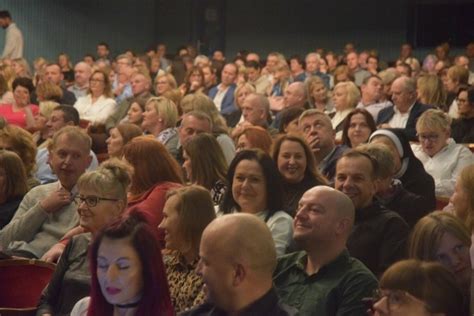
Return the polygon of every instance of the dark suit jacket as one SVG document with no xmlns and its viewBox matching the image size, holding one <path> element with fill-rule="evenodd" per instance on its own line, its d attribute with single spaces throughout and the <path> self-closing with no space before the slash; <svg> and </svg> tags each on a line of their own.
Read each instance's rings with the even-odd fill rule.
<svg viewBox="0 0 474 316">
<path fill-rule="evenodd" d="M 236 84 L 232 84 L 227 91 L 222 101 L 220 113 L 223 114 L 229 114 L 237 110 L 237 109 L 234 105 L 234 92 L 236 88 Z M 218 86 L 211 88 L 208 95 L 212 101 L 215 97 L 218 91 Z"/>
<path fill-rule="evenodd" d="M 412 108 L 410 112 L 408 120 L 404 130 L 406 135 L 409 139 L 409 141 L 416 141 L 416 123 L 419 116 L 425 111 L 429 109 L 434 108 L 432 106 L 423 104 L 416 102 Z M 394 107 L 395 105 L 382 109 L 379 113 L 377 120 L 377 125 L 388 123 L 395 114 Z"/>
</svg>

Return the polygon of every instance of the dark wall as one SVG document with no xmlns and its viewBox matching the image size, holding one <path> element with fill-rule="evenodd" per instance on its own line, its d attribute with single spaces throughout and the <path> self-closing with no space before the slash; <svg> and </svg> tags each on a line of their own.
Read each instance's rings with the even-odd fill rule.
<svg viewBox="0 0 474 316">
<path fill-rule="evenodd" d="M 319 47 L 340 51 L 347 41 L 354 41 L 360 49 L 375 48 L 380 52 L 383 59 L 391 59 L 397 56 L 400 44 L 406 41 L 410 16 L 410 6 L 415 2 L 428 3 L 473 2 L 473 0 L 400 0 L 393 1 L 365 0 L 352 1 L 344 0 L 317 1 L 313 0 L 281 0 L 263 1 L 247 0 L 233 1 L 227 0 L 224 11 L 225 21 L 224 30 L 226 42 L 225 49 L 227 55 L 231 56 L 241 49 L 253 50 L 263 54 L 273 51 L 280 51 L 288 55 L 294 53 L 304 54 Z M 26 43 L 25 56 L 31 61 L 39 55 L 50 59 L 54 58 L 62 51 L 69 53 L 75 61 L 87 53 L 95 53 L 96 44 L 104 39 L 110 44 L 114 55 L 128 49 L 132 49 L 141 52 L 152 43 L 162 41 L 168 44 L 170 52 L 174 52 L 177 47 L 196 38 L 195 29 L 196 18 L 193 9 L 200 0 L 138 0 L 134 1 L 120 0 L 77 0 L 73 1 L 59 0 L 1 0 L 0 8 L 10 10 L 19 27 L 23 30 Z M 420 57 L 427 53 L 429 49 L 418 49 L 416 52 Z M 3 48 L 4 31 L 0 29 L 0 48 Z"/>
</svg>

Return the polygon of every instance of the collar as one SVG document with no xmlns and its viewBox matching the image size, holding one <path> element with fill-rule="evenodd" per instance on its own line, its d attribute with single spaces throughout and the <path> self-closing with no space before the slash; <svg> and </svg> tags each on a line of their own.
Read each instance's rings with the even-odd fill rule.
<svg viewBox="0 0 474 316">
<path fill-rule="evenodd" d="M 346 263 L 350 258 L 348 250 L 344 249 L 335 259 L 320 268 L 317 273 L 312 275 L 322 275 L 328 273 L 332 271 L 341 271 Z M 308 256 L 305 251 L 301 251 L 295 263 L 295 265 L 298 269 L 303 271 L 306 275 L 306 267 Z"/>
<path fill-rule="evenodd" d="M 372 203 L 365 207 L 364 208 L 356 209 L 355 214 L 355 223 L 357 223 L 366 219 L 370 218 L 379 213 L 381 213 L 379 212 L 385 208 L 380 204 L 380 202 L 375 199 L 373 199 Z"/>
<path fill-rule="evenodd" d="M 416 101 L 408 108 L 407 112 L 403 113 L 402 114 L 395 105 L 393 108 L 395 113 L 399 115 L 409 115 L 416 102 Z"/>
</svg>

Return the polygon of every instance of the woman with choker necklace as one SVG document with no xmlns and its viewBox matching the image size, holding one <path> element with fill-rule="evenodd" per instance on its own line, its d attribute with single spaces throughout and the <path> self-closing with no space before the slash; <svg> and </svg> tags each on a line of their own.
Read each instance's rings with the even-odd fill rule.
<svg viewBox="0 0 474 316">
<path fill-rule="evenodd" d="M 274 144 L 272 157 L 275 162 L 282 177 L 284 184 L 283 188 L 284 194 L 284 210 L 289 214 L 293 216 L 296 212 L 300 198 L 309 188 L 319 185 L 327 185 L 327 180 L 321 175 L 317 169 L 313 154 L 304 139 L 296 135 L 288 134 L 282 136 L 276 140 Z"/>
<path fill-rule="evenodd" d="M 71 312 L 71 316 L 132 316 L 136 315 L 171 316 L 175 314 L 171 302 L 159 243 L 153 228 L 138 211 L 118 220 L 101 230 L 94 240 L 90 249 L 91 295 L 79 301 Z"/>
</svg>

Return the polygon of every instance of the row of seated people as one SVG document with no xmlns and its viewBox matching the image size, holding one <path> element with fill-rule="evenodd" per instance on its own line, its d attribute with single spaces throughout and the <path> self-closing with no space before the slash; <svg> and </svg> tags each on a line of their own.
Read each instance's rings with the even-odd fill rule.
<svg viewBox="0 0 474 316">
<path fill-rule="evenodd" d="M 382 207 L 379 202 L 374 201 L 376 181 L 382 181 L 381 171 L 395 170 L 393 157 L 388 146 L 374 144 L 365 150 L 369 153 L 347 153 L 337 162 L 335 172 L 335 187 L 349 196 L 356 209 L 356 231 L 350 229 L 352 238 L 346 243 L 350 253 L 359 258 L 370 268 L 375 275 L 380 275 L 391 262 L 403 256 L 404 244 L 408 234 L 408 227 L 400 216 Z M 272 161 L 269 155 L 262 152 L 245 150 L 238 154 L 229 167 L 226 180 L 230 189 L 225 191 L 223 200 L 219 212 L 226 213 L 238 211 L 255 214 L 266 222 L 270 230 L 277 253 L 283 254 L 291 241 L 292 224 L 290 215 L 277 210 L 284 209 L 282 201 L 274 197 L 285 197 L 281 192 L 281 184 L 276 176 L 279 171 L 277 165 L 284 165 L 283 160 L 288 159 L 286 169 L 281 170 L 282 178 L 289 179 L 299 167 L 292 166 L 291 160 L 310 152 L 310 148 L 301 137 L 288 135 L 282 137 L 273 154 L 277 156 L 277 162 Z M 52 229 L 46 227 L 44 220 L 47 212 L 63 212 L 64 207 L 68 208 L 72 206 L 72 193 L 68 190 L 75 185 L 70 182 L 74 176 L 80 175 L 74 167 L 85 169 L 90 164 L 90 142 L 84 141 L 89 146 L 81 146 L 81 142 L 74 141 L 74 137 L 81 134 L 81 130 L 71 127 L 58 131 L 55 137 L 59 144 L 55 145 L 54 137 L 50 150 L 50 162 L 61 182 L 56 183 L 40 186 L 27 194 L 13 220 L 2 232 L 3 247 L 18 247 L 12 254 L 31 256 L 28 252 L 35 246 L 48 241 L 47 231 Z M 150 138 L 137 137 L 124 147 L 123 152 L 124 159 L 134 166 L 135 174 L 139 173 L 138 179 L 143 180 L 147 177 L 147 173 L 139 172 L 146 160 L 143 155 L 149 156 L 150 162 L 148 173 L 162 164 L 168 169 L 174 169 L 179 174 L 179 167 L 162 145 Z M 119 202 L 117 198 L 110 197 L 101 197 L 94 195 L 100 188 L 93 188 L 82 192 L 78 185 L 79 191 L 73 198 L 80 204 L 78 211 L 80 218 L 94 215 L 89 212 L 97 203 Z M 141 203 L 141 208 L 150 207 L 144 213 L 155 226 L 161 221 L 155 217 L 163 216 L 157 210 L 156 202 L 163 199 L 163 182 L 153 187 L 152 192 L 144 193 L 146 202 Z M 467 204 L 466 197 L 459 199 L 465 189 L 460 186 L 459 192 L 452 197 L 456 215 L 468 222 L 469 211 L 459 209 Z M 161 148 L 161 156 L 153 156 L 152 148 L 127 150 L 130 146 L 141 142 Z M 190 143 L 203 139 L 213 143 L 218 152 L 220 148 L 214 137 L 207 134 L 201 134 L 190 140 Z M 34 234 L 29 237 L 24 237 L 31 242 L 22 242 L 12 237 L 18 232 Z M 48 185 L 55 193 L 38 203 L 34 203 L 46 195 L 43 191 Z M 309 117 L 327 119 L 323 113 L 309 110 Z M 82 164 L 69 166 L 74 155 L 77 161 L 82 156 Z M 413 172 L 416 168 L 407 165 L 407 170 L 422 177 L 421 171 Z M 293 152 L 287 148 L 296 146 L 298 150 L 294 157 L 287 158 Z M 127 152 L 135 152 L 141 158 L 128 157 Z M 388 165 L 383 167 L 378 165 L 383 159 L 384 154 Z M 310 155 L 308 159 L 310 165 L 305 168 L 315 168 Z M 302 200 L 298 198 L 299 206 L 293 213 L 300 211 Z M 87 208 L 83 216 L 80 209 L 81 205 Z M 472 174 L 472 167 L 463 173 L 467 175 Z M 323 124 L 315 120 L 312 125 L 317 126 Z M 169 232 L 165 220 L 161 225 Z M 166 165 L 165 161 L 174 164 L 174 168 Z M 394 134 L 398 131 L 380 130 Z M 327 128 L 331 130 L 330 122 L 326 122 Z M 34 196 L 38 192 L 40 196 L 35 201 Z M 35 216 L 40 216 L 37 222 L 33 221 Z M 74 220 L 72 216 L 66 216 L 67 220 Z M 77 152 L 68 153 L 73 147 Z M 221 153 L 221 161 L 225 163 L 225 159 Z M 137 204 L 129 202 L 129 208 Z M 417 165 L 413 156 L 411 163 Z M 180 183 L 176 179 L 168 182 Z M 117 186 L 118 178 L 112 183 Z M 55 228 L 59 228 L 58 222 L 54 224 Z M 82 132 L 84 140 L 88 137 Z M 94 231 L 93 227 L 85 230 Z M 211 206 L 215 204 L 210 198 Z M 376 156 L 377 148 L 380 156 Z M 439 254 L 440 258 L 447 254 Z M 325 181 L 320 175 L 319 180 Z M 152 195 L 157 199 L 153 202 Z M 361 184 L 361 179 L 367 182 Z M 89 195 L 90 201 L 85 200 Z M 462 182 L 462 175 L 458 182 Z M 163 241 L 168 242 L 166 236 Z M 392 179 L 393 174 L 387 177 Z M 304 122 L 305 116 L 300 121 Z M 113 210 L 108 204 L 108 209 Z M 166 217 L 166 206 L 164 212 Z"/>
</svg>

